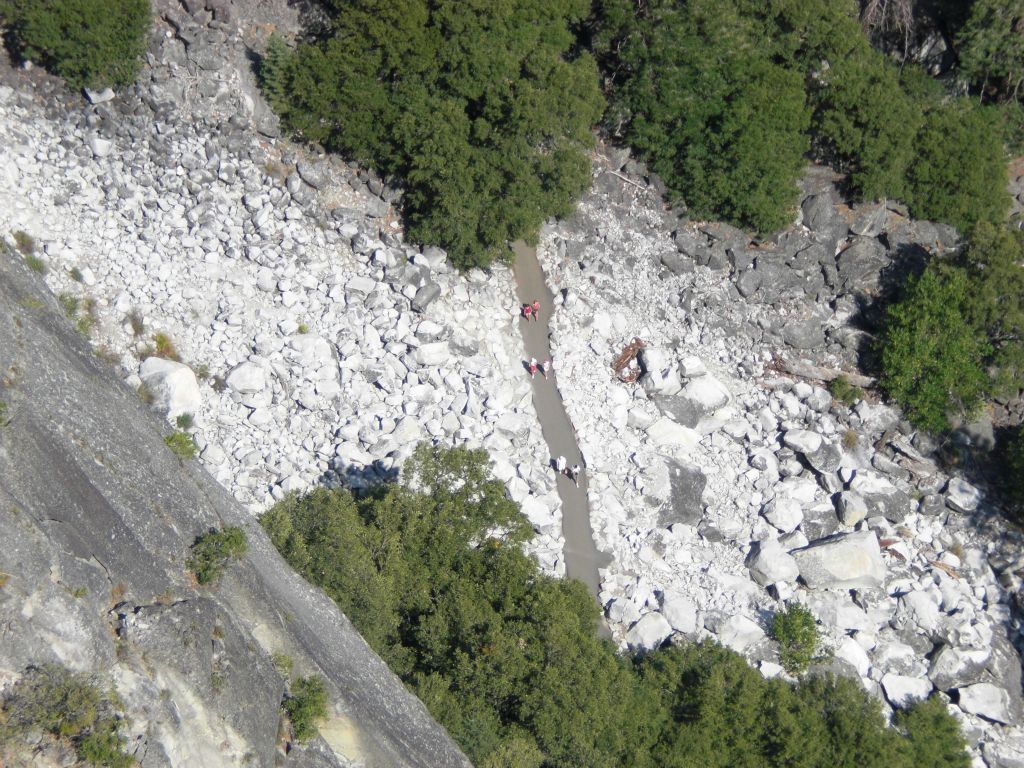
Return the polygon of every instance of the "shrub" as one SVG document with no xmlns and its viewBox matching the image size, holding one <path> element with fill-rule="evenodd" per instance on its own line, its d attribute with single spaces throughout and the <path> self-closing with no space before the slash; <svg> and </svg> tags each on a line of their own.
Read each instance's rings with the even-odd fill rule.
<svg viewBox="0 0 1024 768">
<path fill-rule="evenodd" d="M 780 659 L 783 667 L 791 674 L 798 675 L 803 673 L 813 660 L 819 643 L 819 635 L 815 619 L 808 609 L 801 605 L 795 603 L 786 606 L 785 610 L 775 613 L 771 627 L 771 636 L 780 645 Z"/>
<path fill-rule="evenodd" d="M 888 308 L 881 340 L 882 375 L 880 382 L 884 389 L 905 408 L 909 419 L 920 428 L 943 433 L 948 427 L 947 414 L 954 410 L 969 415 L 979 405 L 989 388 L 989 382 L 981 363 L 991 349 L 983 335 L 973 328 L 964 314 L 963 307 L 970 285 L 963 271 L 935 262 L 917 279 L 910 283 L 902 300 Z"/>
<path fill-rule="evenodd" d="M 198 453 L 198 448 L 192 436 L 180 430 L 177 430 L 171 434 L 165 437 L 165 442 L 172 451 L 179 459 L 186 460 L 194 459 Z"/>
<path fill-rule="evenodd" d="M 153 354 L 158 357 L 164 358 L 175 361 L 180 361 L 180 356 L 169 334 L 165 332 L 157 332 L 153 338 Z"/>
<path fill-rule="evenodd" d="M 65 78 L 70 86 L 96 88 L 128 85 L 134 80 L 146 47 L 146 38 L 150 23 L 150 6 L 148 0 L 9 0 L 2 11 L 9 24 L 17 56 L 40 63 L 51 72 Z"/>
<path fill-rule="evenodd" d="M 26 257 L 34 254 L 35 250 L 35 241 L 33 237 L 27 233 L 21 230 L 17 230 L 13 234 L 16 247 Z"/>
<path fill-rule="evenodd" d="M 271 661 L 275 669 L 283 676 L 287 678 L 291 673 L 294 666 L 294 659 L 288 654 L 281 652 L 276 652 L 271 655 Z"/>
<path fill-rule="evenodd" d="M 186 568 L 194 574 L 198 583 L 204 585 L 218 580 L 230 561 L 242 557 L 248 549 L 244 532 L 239 527 L 229 526 L 217 531 L 213 530 L 197 538 L 191 549 L 191 555 L 186 561 Z"/>
<path fill-rule="evenodd" d="M 38 256 L 34 255 L 27 255 L 25 258 L 26 263 L 29 267 L 29 268 L 38 273 L 45 275 L 48 270 L 47 266 L 44 260 Z"/>
<path fill-rule="evenodd" d="M 965 750 L 965 742 L 954 720 L 949 714 L 946 704 L 936 695 L 906 710 L 898 710 L 894 718 L 896 727 L 908 737 L 900 743 L 906 760 L 912 760 L 912 765 L 952 768 L 967 768 L 972 764 Z"/>
<path fill-rule="evenodd" d="M 923 121 L 922 109 L 902 90 L 897 68 L 883 54 L 868 49 L 858 55 L 841 59 L 824 75 L 826 82 L 819 90 L 815 127 L 818 134 L 828 145 L 839 161 L 840 167 L 848 172 L 850 185 L 854 193 L 864 199 L 896 198 L 907 199 L 905 174 L 914 157 L 914 139 Z"/>
<path fill-rule="evenodd" d="M 58 302 L 65 313 L 70 318 L 74 319 L 77 315 L 79 307 L 79 299 L 73 294 L 65 292 L 58 295 Z"/>
<path fill-rule="evenodd" d="M 184 431 L 190 430 L 194 425 L 194 419 L 192 414 L 185 413 L 177 416 L 175 422 L 178 429 Z"/>
<path fill-rule="evenodd" d="M 70 671 L 58 665 L 48 664 L 29 668 L 0 706 L 0 746 L 40 730 L 56 738 L 68 738 L 75 747 L 79 759 L 91 764 L 125 768 L 136 763 L 132 757 L 124 753 L 120 733 L 120 722 L 114 713 L 116 698 L 103 695 L 90 677 Z"/>
<path fill-rule="evenodd" d="M 318 735 L 316 723 L 328 716 L 328 697 L 326 688 L 321 678 L 313 676 L 298 679 L 292 686 L 282 705 L 292 725 L 296 741 L 306 741 Z"/>
<path fill-rule="evenodd" d="M 828 382 L 828 388 L 830 393 L 835 400 L 847 406 L 851 406 L 864 397 L 864 391 L 859 387 L 852 385 L 846 377 L 842 375 Z"/>
<path fill-rule="evenodd" d="M 507 251 L 505 241 L 534 237 L 546 217 L 568 215 L 590 179 L 591 126 L 598 121 L 603 106 L 593 59 L 575 49 L 570 25 L 587 14 L 586 0 L 512 0 L 506 3 L 479 3 L 470 11 L 461 3 L 418 0 L 334 0 L 332 36 L 322 43 L 301 45 L 292 53 L 273 39 L 261 66 L 261 78 L 285 125 L 307 141 L 315 141 L 402 180 L 408 238 L 445 247 L 458 268 L 485 266 Z"/>
<path fill-rule="evenodd" d="M 981 107 L 966 99 L 934 108 L 926 115 L 924 125 L 915 142 L 915 158 L 908 171 L 911 212 L 914 217 L 948 223 L 968 234 L 979 221 L 998 222 L 1005 220 L 1011 202 L 1007 188 L 1007 168 L 998 112 L 992 108 Z"/>
<path fill-rule="evenodd" d="M 9 408 L 8 404 L 4 401 L 0 401 L 0 427 L 6 426 L 10 423 Z"/>
</svg>

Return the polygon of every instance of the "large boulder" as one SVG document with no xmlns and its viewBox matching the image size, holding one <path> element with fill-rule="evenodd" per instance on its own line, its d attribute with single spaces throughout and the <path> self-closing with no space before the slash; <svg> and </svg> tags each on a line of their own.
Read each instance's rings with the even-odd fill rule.
<svg viewBox="0 0 1024 768">
<path fill-rule="evenodd" d="M 761 542 L 754 547 L 746 560 L 746 564 L 753 579 L 763 586 L 780 582 L 794 582 L 800 573 L 795 560 L 775 538 Z"/>
<path fill-rule="evenodd" d="M 768 502 L 763 508 L 762 513 L 767 520 L 782 533 L 789 533 L 799 527 L 803 519 L 803 514 L 800 502 L 787 496 L 781 496 Z"/>
<path fill-rule="evenodd" d="M 181 363 L 157 357 L 149 357 L 143 363 L 140 370 L 140 378 L 153 399 L 153 403 L 157 408 L 166 411 L 168 419 L 173 421 L 180 415 L 197 413 L 201 406 L 201 397 L 196 378 L 191 368 Z"/>
<path fill-rule="evenodd" d="M 1012 720 L 1010 709 L 1010 698 L 1008 692 L 1004 689 L 991 683 L 978 683 L 957 689 L 958 699 L 958 705 L 964 711 L 998 723 L 1010 724 Z"/>
<path fill-rule="evenodd" d="M 678 394 L 683 389 L 676 363 L 675 356 L 668 350 L 656 347 L 650 347 L 641 350 L 638 356 L 638 360 L 642 373 L 640 381 L 648 395 L 669 396 Z"/>
<path fill-rule="evenodd" d="M 657 648 L 668 638 L 672 635 L 673 630 L 667 619 L 659 613 L 653 612 L 645 615 L 628 630 L 625 637 L 627 643 L 631 648 L 652 649 Z"/>
<path fill-rule="evenodd" d="M 926 679 L 911 676 L 907 676 L 891 673 L 887 673 L 882 677 L 880 682 L 886 697 L 893 706 L 899 708 L 906 708 L 918 701 L 926 699 L 932 691 L 932 684 Z"/>
<path fill-rule="evenodd" d="M 946 502 L 949 507 L 957 511 L 967 513 L 975 511 L 982 498 L 982 494 L 980 490 L 961 478 L 951 478 L 945 487 Z"/>
<path fill-rule="evenodd" d="M 880 271 L 890 263 L 884 247 L 876 238 L 859 237 L 839 255 L 837 262 L 840 286 L 843 292 L 866 291 L 878 288 Z"/>
<path fill-rule="evenodd" d="M 648 426 L 646 430 L 647 437 L 654 446 L 661 447 L 675 446 L 685 451 L 691 451 L 699 444 L 701 437 L 695 430 L 678 424 L 668 418 L 663 416 Z"/>
<path fill-rule="evenodd" d="M 947 645 L 941 648 L 932 658 L 928 674 L 929 678 L 938 690 L 946 691 L 967 686 L 980 681 L 983 675 L 991 654 L 988 649 L 959 648 Z"/>
<path fill-rule="evenodd" d="M 875 533 L 871 531 L 859 531 L 851 533 L 842 533 L 814 542 L 807 547 L 793 551 L 801 578 L 812 589 L 834 589 L 877 588 L 883 584 L 886 572 Z"/>
<path fill-rule="evenodd" d="M 684 523 L 690 525 L 698 525 L 703 515 L 703 507 L 702 496 L 707 480 L 698 466 L 668 458 L 666 465 L 668 477 L 669 497 L 659 514 L 659 525 L 665 527 L 677 523 Z"/>
<path fill-rule="evenodd" d="M 873 472 L 865 471 L 859 471 L 850 482 L 850 489 L 861 496 L 867 508 L 867 517 L 880 516 L 894 523 L 901 523 L 913 508 L 913 502 L 907 494 L 881 475 Z"/>
<path fill-rule="evenodd" d="M 718 633 L 718 640 L 724 646 L 740 653 L 750 646 L 762 640 L 766 637 L 764 630 L 753 620 L 745 616 L 737 614 L 730 617 L 720 626 Z"/>
<path fill-rule="evenodd" d="M 666 592 L 662 597 L 661 613 L 669 623 L 673 630 L 686 634 L 693 634 L 697 628 L 697 609 L 695 603 L 689 598 L 673 592 Z"/>
<path fill-rule="evenodd" d="M 238 365 L 229 372 L 225 380 L 228 387 L 241 394 L 252 394 L 262 392 L 266 387 L 266 372 L 260 365 L 247 361 Z"/>
</svg>

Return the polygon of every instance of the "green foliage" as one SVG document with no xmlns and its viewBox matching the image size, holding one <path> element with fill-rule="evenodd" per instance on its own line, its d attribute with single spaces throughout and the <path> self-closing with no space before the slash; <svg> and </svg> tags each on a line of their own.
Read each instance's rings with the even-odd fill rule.
<svg viewBox="0 0 1024 768">
<path fill-rule="evenodd" d="M 107 86 L 127 86 L 134 80 L 146 47 L 146 38 L 150 25 L 150 5 L 148 0 L 9 0 L 0 11 L 10 26 L 17 56 L 40 63 L 53 73 L 64 77 L 72 87 L 101 88 Z"/>
<path fill-rule="evenodd" d="M 26 264 L 34 271 L 40 274 L 46 274 L 48 270 L 46 263 L 41 257 L 34 255 L 27 255 L 25 258 Z"/>
<path fill-rule="evenodd" d="M 972 102 L 961 100 L 932 109 L 926 116 L 924 125 L 915 142 L 915 158 L 908 171 L 911 212 L 915 217 L 949 223 L 968 234 L 979 221 L 1003 222 L 1011 203 L 1007 187 L 1007 168 L 998 111 L 977 105 Z"/>
<path fill-rule="evenodd" d="M 1020 0 L 975 0 L 970 5 L 970 15 L 957 37 L 959 62 L 962 73 L 980 87 L 983 93 L 990 93 L 1001 99 L 1012 100 L 1024 97 L 1022 90 L 1024 82 L 1024 3 Z"/>
<path fill-rule="evenodd" d="M 592 145 L 591 126 L 599 119 L 602 107 L 595 64 L 588 54 L 576 54 L 569 26 L 587 12 L 585 0 L 507 0 L 499 3 L 414 0 L 334 0 L 333 36 L 321 43 L 300 45 L 290 53 L 281 41 L 273 41 L 261 66 L 262 80 L 285 125 L 305 139 L 318 142 L 401 179 L 408 237 L 445 247 L 458 267 L 485 266 L 505 251 L 505 241 L 533 237 L 546 217 L 568 215 L 591 177 L 587 151 Z"/>
<path fill-rule="evenodd" d="M 304 576 L 325 589 L 395 672 L 412 688 L 473 761 L 484 768 L 644 768 L 667 767 L 906 768 L 945 764 L 917 761 L 913 748 L 903 752 L 901 734 L 885 728 L 878 703 L 850 681 L 815 680 L 813 689 L 766 680 L 737 654 L 710 643 L 667 648 L 633 658 L 616 655 L 613 645 L 596 637 L 597 605 L 580 582 L 545 577 L 518 546 L 530 533 L 524 518 L 489 474 L 485 452 L 420 446 L 404 468 L 405 484 L 386 487 L 359 499 L 343 490 L 317 490 L 304 497 L 287 499 L 260 518 L 275 545 Z"/>
<path fill-rule="evenodd" d="M 826 82 L 820 89 L 815 129 L 835 154 L 841 167 L 848 171 L 851 190 L 862 199 L 877 199 L 888 197 L 907 199 L 905 173 L 914 156 L 914 139 L 924 119 L 920 106 L 902 89 L 897 68 L 882 54 L 869 49 L 857 55 L 841 59 L 824 75 Z"/>
<path fill-rule="evenodd" d="M 815 619 L 809 610 L 801 604 L 793 603 L 774 615 L 771 627 L 771 636 L 780 645 L 780 659 L 783 667 L 791 674 L 798 675 L 803 673 L 814 659 L 819 643 L 819 635 Z"/>
<path fill-rule="evenodd" d="M 913 760 L 913 765 L 930 766 L 941 766 L 945 768 L 967 768 L 972 763 L 965 751 L 965 743 L 954 719 L 950 717 L 946 704 L 937 695 L 919 703 L 908 710 L 896 712 L 895 725 L 908 736 L 901 744 L 906 760 Z"/>
<path fill-rule="evenodd" d="M 175 361 L 180 361 L 180 355 L 173 341 L 168 333 L 164 332 L 157 332 L 153 338 L 153 348 L 152 352 L 155 356 Z"/>
<path fill-rule="evenodd" d="M 41 731 L 55 738 L 67 738 L 74 744 L 79 759 L 89 764 L 123 768 L 135 764 L 134 758 L 124 753 L 120 733 L 120 721 L 115 715 L 116 696 L 104 696 L 90 676 L 72 672 L 58 665 L 47 664 L 29 668 L 0 706 L 0 745 L 8 745 L 33 732 Z"/>
<path fill-rule="evenodd" d="M 1024 426 L 1017 426 L 1002 445 L 1003 469 L 1001 483 L 1007 493 L 1019 508 L 1024 508 Z"/>
<path fill-rule="evenodd" d="M 311 676 L 298 679 L 292 686 L 282 705 L 288 716 L 294 730 L 296 741 L 306 741 L 318 735 L 316 723 L 328 716 L 328 694 L 322 678 Z"/>
<path fill-rule="evenodd" d="M 177 430 L 171 434 L 165 437 L 165 442 L 172 451 L 179 459 L 186 460 L 194 459 L 198 453 L 198 448 L 192 436 L 185 432 Z"/>
<path fill-rule="evenodd" d="M 202 585 L 209 584 L 218 580 L 230 561 L 241 558 L 248 549 L 245 534 L 239 527 L 228 526 L 218 531 L 212 531 L 197 538 L 191 549 L 191 555 L 186 561 L 186 568 L 193 573 L 198 583 Z"/>
<path fill-rule="evenodd" d="M 4 401 L 0 401 L 0 427 L 6 426 L 10 423 L 9 408 L 8 404 Z"/>
<path fill-rule="evenodd" d="M 177 416 L 175 420 L 176 427 L 180 430 L 185 431 L 190 430 L 194 425 L 194 419 L 192 414 L 184 413 Z"/>
<path fill-rule="evenodd" d="M 65 313 L 70 318 L 75 318 L 77 315 L 79 307 L 79 299 L 73 294 L 65 292 L 60 294 L 58 297 L 58 302 Z"/>
<path fill-rule="evenodd" d="M 284 677 L 289 677 L 294 666 L 294 659 L 288 654 L 281 652 L 274 652 L 271 657 L 271 661 L 275 669 Z"/>
<path fill-rule="evenodd" d="M 864 397 L 864 391 L 859 387 L 853 386 L 845 376 L 840 376 L 828 382 L 828 388 L 830 393 L 835 400 L 847 406 L 851 406 Z"/>
<path fill-rule="evenodd" d="M 990 350 L 988 343 L 970 323 L 964 312 L 965 300 L 971 288 L 963 270 L 945 268 L 941 262 L 933 262 L 920 278 L 909 284 L 903 299 L 888 309 L 882 341 L 882 385 L 893 398 L 902 404 L 912 422 L 925 429 L 941 433 L 948 428 L 947 414 L 955 409 L 968 415 L 976 408 L 989 389 L 989 382 L 981 363 Z"/>
<path fill-rule="evenodd" d="M 992 352 L 985 361 L 988 368 L 995 371 L 993 386 L 997 394 L 1012 395 L 1024 387 L 1024 269 L 1020 268 L 1024 260 L 1024 232 L 1011 230 L 982 222 L 973 232 L 971 242 L 956 265 L 965 271 L 970 288 L 965 294 L 963 308 L 967 321 L 987 339 Z"/>
<path fill-rule="evenodd" d="M 778 229 L 792 220 L 798 193 L 795 182 L 804 166 L 810 120 L 802 71 L 776 63 L 779 53 L 797 57 L 790 40 L 773 42 L 764 24 L 739 2 L 720 3 L 701 0 L 683 5 L 662 0 L 655 0 L 634 13 L 620 0 L 599 3 L 597 51 L 618 82 L 608 121 L 698 216 L 723 218 L 763 231 Z"/>
</svg>

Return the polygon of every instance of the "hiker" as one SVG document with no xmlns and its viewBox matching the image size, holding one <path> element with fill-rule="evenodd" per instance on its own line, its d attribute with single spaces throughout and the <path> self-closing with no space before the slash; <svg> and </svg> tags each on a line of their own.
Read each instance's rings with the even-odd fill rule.
<svg viewBox="0 0 1024 768">
<path fill-rule="evenodd" d="M 576 487 L 579 488 L 579 477 L 581 469 L 579 464 L 575 464 L 569 471 L 569 476 L 573 481 Z"/>
<path fill-rule="evenodd" d="M 556 471 L 560 474 L 566 474 L 567 461 L 564 456 L 558 456 L 555 460 L 555 465 Z"/>
<path fill-rule="evenodd" d="M 540 301 L 535 299 L 532 305 L 532 317 L 535 321 L 539 319 L 540 307 Z"/>
<path fill-rule="evenodd" d="M 548 372 L 551 366 L 551 359 L 547 359 L 538 365 L 545 380 L 548 378 Z"/>
<path fill-rule="evenodd" d="M 530 357 L 529 366 L 529 371 L 532 379 L 534 378 L 536 373 L 538 369 L 538 364 L 535 358 Z"/>
<path fill-rule="evenodd" d="M 523 317 L 528 321 L 530 320 L 533 313 L 533 307 L 529 304 L 524 304 L 521 310 Z"/>
</svg>

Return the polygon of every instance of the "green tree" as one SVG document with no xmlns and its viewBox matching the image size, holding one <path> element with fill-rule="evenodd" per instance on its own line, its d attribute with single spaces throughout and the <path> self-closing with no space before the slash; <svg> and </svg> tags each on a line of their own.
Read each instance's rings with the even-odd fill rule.
<svg viewBox="0 0 1024 768">
<path fill-rule="evenodd" d="M 236 526 L 227 526 L 220 530 L 214 530 L 197 538 L 191 549 L 191 553 L 186 562 L 186 568 L 194 574 L 197 582 L 202 585 L 213 583 L 218 580 L 229 563 L 243 556 L 248 548 L 244 532 Z"/>
<path fill-rule="evenodd" d="M 129 85 L 135 78 L 146 48 L 147 36 L 151 24 L 149 0 L 6 0 L 0 7 L 0 16 L 9 23 L 16 56 L 42 64 L 47 70 L 64 78 L 73 87 L 99 88 L 106 86 L 119 87 Z"/>
<path fill-rule="evenodd" d="M 282 705 L 292 725 L 296 741 L 307 741 L 319 734 L 315 723 L 328 717 L 328 695 L 326 687 L 322 679 L 316 676 L 309 676 L 298 679 L 292 686 Z"/>
<path fill-rule="evenodd" d="M 979 221 L 1004 222 L 1011 201 L 1007 190 L 1007 164 L 999 125 L 1000 115 L 994 110 L 961 100 L 931 109 L 926 116 L 924 125 L 915 142 L 916 156 L 908 171 L 911 211 L 915 217 L 948 223 L 968 234 Z"/>
<path fill-rule="evenodd" d="M 783 666 L 789 674 L 802 674 L 813 660 L 819 643 L 818 631 L 815 618 L 807 608 L 797 603 L 789 604 L 783 611 L 777 612 L 773 618 L 771 632 L 772 638 L 780 645 L 780 659 Z"/>
<path fill-rule="evenodd" d="M 907 737 L 901 743 L 901 748 L 910 764 L 924 768 L 967 768 L 972 763 L 966 752 L 966 743 L 954 720 L 950 717 L 946 705 L 938 695 L 917 703 L 909 709 L 896 712 L 895 724 Z"/>
<path fill-rule="evenodd" d="M 1024 83 L 1024 0 L 975 0 L 970 5 L 970 15 L 957 37 L 958 54 L 961 71 L 986 93 L 990 93 L 1001 99 L 1014 100 L 1024 97 L 1022 90 Z"/>
<path fill-rule="evenodd" d="M 896 67 L 882 54 L 868 50 L 857 55 L 838 60 L 824 76 L 826 82 L 819 88 L 816 131 L 836 155 L 843 169 L 848 170 L 851 187 L 858 196 L 865 199 L 895 198 L 907 200 L 906 171 L 914 157 L 914 139 L 924 120 L 920 107 L 902 88 Z"/>
<path fill-rule="evenodd" d="M 404 212 L 410 239 L 444 246 L 460 268 L 485 266 L 506 253 L 506 241 L 534 237 L 546 216 L 566 216 L 590 180 L 588 151 L 593 141 L 590 131 L 604 108 L 593 58 L 576 50 L 570 26 L 587 14 L 586 0 L 518 0 L 458 2 L 451 0 L 333 0 L 334 20 L 331 38 L 322 43 L 301 45 L 288 56 L 279 42 L 267 51 L 265 82 L 285 124 L 296 133 L 400 178 L 405 189 Z"/>
<path fill-rule="evenodd" d="M 989 389 L 989 382 L 981 363 L 990 350 L 984 336 L 965 318 L 963 307 L 970 288 L 968 279 L 962 270 L 935 263 L 909 285 L 903 298 L 888 309 L 882 341 L 882 385 L 890 395 L 904 406 L 910 419 L 919 426 L 937 432 L 948 429 L 947 415 L 953 411 L 969 414 L 976 408 Z"/>
</svg>

